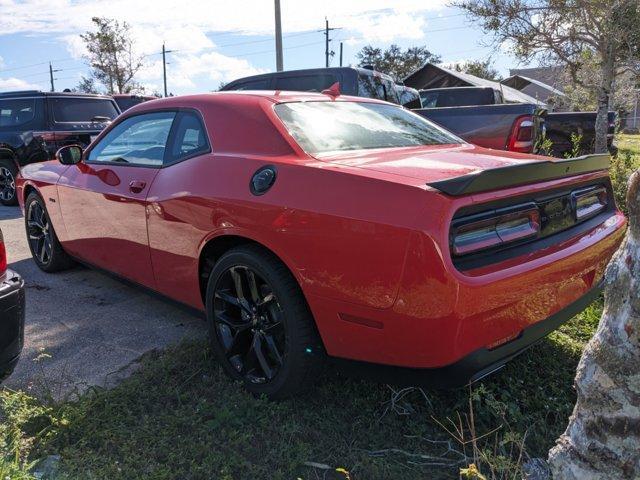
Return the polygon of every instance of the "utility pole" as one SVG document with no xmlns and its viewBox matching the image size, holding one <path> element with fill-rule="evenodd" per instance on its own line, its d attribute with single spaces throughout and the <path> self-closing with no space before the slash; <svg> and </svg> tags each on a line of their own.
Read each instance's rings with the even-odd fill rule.
<svg viewBox="0 0 640 480">
<path fill-rule="evenodd" d="M 163 42 L 162 49 L 163 70 L 164 95 L 164 97 L 167 97 L 167 90 L 166 69 L 166 54 L 165 45 Z"/>
<path fill-rule="evenodd" d="M 343 42 L 340 42 L 340 47 L 339 62 L 339 66 L 342 67 L 343 65 Z"/>
<path fill-rule="evenodd" d="M 282 38 L 281 17 L 280 0 L 275 0 L 275 33 L 276 55 L 276 68 L 278 72 L 283 71 L 283 55 Z"/>
<path fill-rule="evenodd" d="M 51 62 L 50 61 L 49 66 L 50 79 L 51 87 L 51 92 L 55 92 L 54 83 L 53 70 Z"/>
<path fill-rule="evenodd" d="M 168 96 L 167 86 L 166 67 L 166 54 L 174 52 L 173 50 L 167 50 L 165 49 L 165 45 L 163 42 L 162 48 L 162 52 L 163 72 L 164 94 L 164 98 Z"/>
<path fill-rule="evenodd" d="M 334 54 L 334 52 L 330 52 L 329 48 L 329 44 L 331 40 L 329 35 L 330 31 L 339 29 L 341 27 L 337 27 L 331 28 L 330 29 L 328 20 L 325 16 L 325 27 L 324 31 L 325 39 L 325 65 L 328 69 L 329 65 L 329 57 Z"/>
<path fill-rule="evenodd" d="M 50 83 L 51 87 L 51 92 L 53 92 L 55 91 L 54 80 L 55 80 L 53 74 L 56 72 L 62 71 L 59 69 L 53 69 L 51 62 L 49 62 Z"/>
</svg>

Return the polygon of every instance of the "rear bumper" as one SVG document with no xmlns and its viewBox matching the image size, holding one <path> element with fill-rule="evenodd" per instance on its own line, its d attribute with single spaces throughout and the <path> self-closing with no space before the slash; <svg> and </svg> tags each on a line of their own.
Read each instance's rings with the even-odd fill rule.
<svg viewBox="0 0 640 480">
<path fill-rule="evenodd" d="M 5 378 L 13 371 L 22 350 L 24 339 L 25 297 L 24 281 L 16 272 L 8 270 L 0 280 L 0 380 Z"/>
<path fill-rule="evenodd" d="M 337 365 L 349 374 L 381 382 L 404 386 L 418 386 L 432 388 L 453 388 L 463 386 L 479 380 L 501 368 L 509 361 L 545 337 L 564 323 L 583 310 L 598 297 L 603 287 L 602 281 L 580 298 L 549 317 L 523 330 L 517 338 L 499 347 L 492 349 L 482 348 L 475 351 L 452 364 L 437 368 L 412 368 L 381 365 L 364 362 L 340 359 L 334 359 Z"/>
</svg>

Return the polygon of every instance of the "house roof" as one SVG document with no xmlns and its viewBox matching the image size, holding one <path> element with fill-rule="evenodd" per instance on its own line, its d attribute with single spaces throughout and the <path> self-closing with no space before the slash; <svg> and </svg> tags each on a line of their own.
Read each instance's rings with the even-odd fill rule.
<svg viewBox="0 0 640 480">
<path fill-rule="evenodd" d="M 563 69 L 563 67 L 558 65 L 554 66 L 549 66 L 537 67 L 514 69 L 510 69 L 509 74 L 511 76 L 517 75 L 536 80 L 550 86 L 555 87 L 561 85 Z"/>
<path fill-rule="evenodd" d="M 453 70 L 432 63 L 428 63 L 411 74 L 404 79 L 404 84 L 419 90 L 433 88 L 437 88 L 467 86 L 479 86 L 490 87 L 502 91 L 505 101 L 513 103 L 531 103 L 540 105 L 544 105 L 544 103 L 524 93 L 495 81 L 485 79 L 466 73 Z"/>
<path fill-rule="evenodd" d="M 549 91 L 550 95 L 565 96 L 563 92 L 547 84 L 532 78 L 527 77 L 522 75 L 513 75 L 499 82 L 509 87 L 514 88 L 518 90 L 521 90 L 532 84 Z"/>
</svg>

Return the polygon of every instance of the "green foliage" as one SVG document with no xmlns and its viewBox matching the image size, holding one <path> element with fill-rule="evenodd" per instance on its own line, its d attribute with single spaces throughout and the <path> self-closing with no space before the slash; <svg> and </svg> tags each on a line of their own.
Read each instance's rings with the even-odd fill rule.
<svg viewBox="0 0 640 480">
<path fill-rule="evenodd" d="M 553 141 L 546 136 L 544 133 L 541 137 L 539 137 L 535 146 L 536 151 L 541 155 L 548 156 L 553 156 Z"/>
<path fill-rule="evenodd" d="M 623 212 L 627 213 L 626 196 L 628 182 L 630 177 L 640 166 L 640 154 L 627 150 L 621 149 L 616 157 L 612 157 L 610 171 L 616 203 Z"/>
<path fill-rule="evenodd" d="M 582 150 L 581 146 L 582 142 L 582 135 L 574 132 L 572 132 L 570 136 L 571 150 L 564 154 L 565 158 L 574 158 L 582 155 Z"/>
<path fill-rule="evenodd" d="M 479 60 L 467 61 L 462 63 L 458 63 L 453 66 L 456 71 L 467 73 L 475 76 L 481 78 L 496 81 L 500 81 L 500 76 L 498 70 L 494 68 L 494 64 L 492 58 L 488 58 L 484 60 Z"/>
<path fill-rule="evenodd" d="M 389 75 L 396 81 L 401 81 L 416 70 L 429 62 L 434 63 L 440 62 L 440 56 L 432 53 L 425 46 L 419 47 L 412 47 L 402 50 L 398 45 L 392 44 L 388 49 L 384 50 L 368 45 L 363 47 L 356 55 L 358 59 L 358 66 L 364 66 L 371 65 L 376 70 Z"/>
<path fill-rule="evenodd" d="M 15 480 L 30 480 L 34 478 L 30 472 L 36 462 L 29 459 L 35 444 L 44 441 L 48 441 L 57 429 L 66 424 L 64 420 L 56 417 L 53 413 L 53 408 L 44 405 L 23 392 L 14 392 L 7 390 L 0 390 L 0 479 Z"/>
<path fill-rule="evenodd" d="M 92 68 L 92 78 L 106 87 L 109 94 L 120 93 L 135 93 L 144 90 L 133 78 L 143 65 L 142 58 L 134 55 L 134 43 L 130 31 L 130 26 L 126 23 L 104 17 L 93 17 L 92 22 L 95 30 L 86 32 L 80 35 L 85 44 L 87 51 L 86 59 Z M 95 84 L 91 85 L 82 85 L 88 81 L 84 78 L 78 88 L 95 88 Z"/>
</svg>

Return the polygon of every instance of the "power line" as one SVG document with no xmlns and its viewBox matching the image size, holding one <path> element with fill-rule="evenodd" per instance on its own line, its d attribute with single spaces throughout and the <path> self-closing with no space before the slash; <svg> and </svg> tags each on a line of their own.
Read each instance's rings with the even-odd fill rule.
<svg viewBox="0 0 640 480">
<path fill-rule="evenodd" d="M 0 73 L 8 72 L 23 69 L 29 68 L 37 66 L 47 65 L 48 63 L 53 62 L 59 63 L 71 61 L 76 61 L 77 59 L 70 57 L 66 58 L 48 61 L 14 67 L 6 69 L 0 69 Z"/>
</svg>

